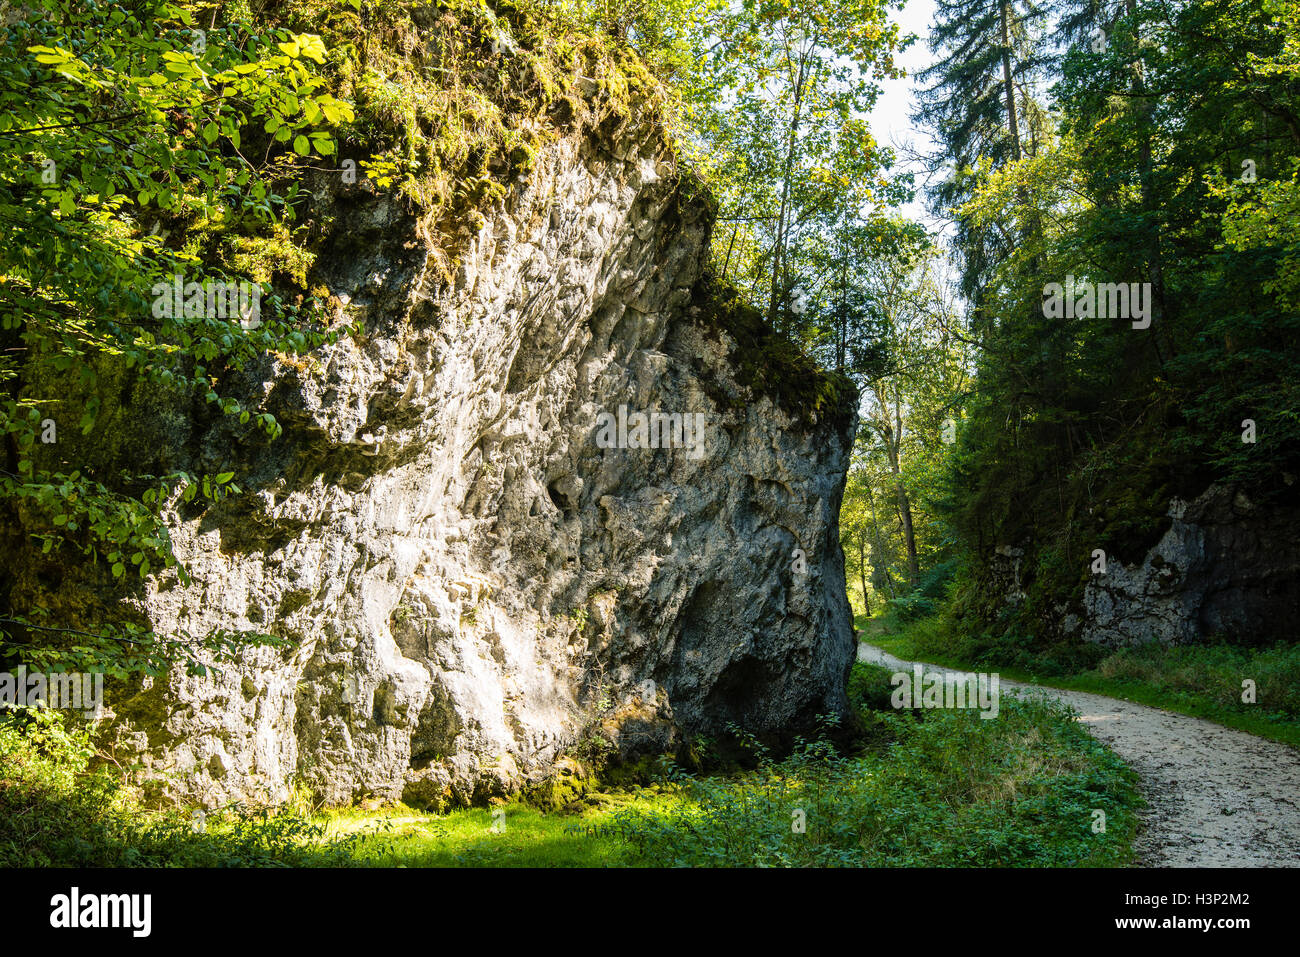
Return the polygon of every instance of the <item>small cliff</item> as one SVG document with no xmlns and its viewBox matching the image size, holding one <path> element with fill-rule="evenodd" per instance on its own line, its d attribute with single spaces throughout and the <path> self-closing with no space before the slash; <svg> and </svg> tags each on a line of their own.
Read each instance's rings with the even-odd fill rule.
<svg viewBox="0 0 1300 957">
<path fill-rule="evenodd" d="M 1183 644 L 1216 637 L 1249 645 L 1287 637 L 1300 615 L 1300 545 L 1291 533 L 1300 519 L 1300 507 L 1276 503 L 1266 507 L 1242 489 L 1216 484 L 1192 501 L 1172 500 L 1168 513 L 1169 529 L 1139 562 L 1109 556 L 1104 574 L 1093 574 L 1084 589 L 1082 614 L 1065 619 L 1066 632 L 1100 644 L 1115 646 L 1157 641 L 1166 644 Z"/>
<path fill-rule="evenodd" d="M 1178 645 L 1217 640 L 1251 646 L 1287 639 L 1300 613 L 1300 545 L 1291 532 L 1300 520 L 1300 509 L 1287 491 L 1267 497 L 1238 486 L 1215 483 L 1190 501 L 1174 497 L 1169 501 L 1163 529 L 1150 547 L 1133 555 L 1114 550 L 1094 551 L 1073 601 L 1052 604 L 1050 613 L 1039 616 L 1044 635 L 1115 647 L 1154 643 Z M 1022 547 L 998 546 L 989 562 L 990 591 L 1009 614 L 1025 606 L 1030 582 L 1032 549 L 1027 540 Z"/>
</svg>

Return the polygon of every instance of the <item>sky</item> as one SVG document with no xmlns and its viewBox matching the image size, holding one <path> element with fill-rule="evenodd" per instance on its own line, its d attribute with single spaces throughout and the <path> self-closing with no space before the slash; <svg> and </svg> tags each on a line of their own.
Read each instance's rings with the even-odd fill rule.
<svg viewBox="0 0 1300 957">
<path fill-rule="evenodd" d="M 902 34 L 916 33 L 919 37 L 896 61 L 909 73 L 904 79 L 884 81 L 879 99 L 870 115 L 873 135 L 879 143 L 898 146 L 907 143 L 924 152 L 933 149 L 933 141 L 924 131 L 915 127 L 910 115 L 914 107 L 913 92 L 918 86 L 914 75 L 932 63 L 927 37 L 935 14 L 935 0 L 909 0 L 904 10 L 893 12 L 893 19 L 900 24 Z M 917 166 L 908 168 L 917 172 L 918 198 L 900 210 L 907 216 L 932 227 L 937 224 L 925 209 L 923 199 L 919 194 L 925 170 Z"/>
</svg>

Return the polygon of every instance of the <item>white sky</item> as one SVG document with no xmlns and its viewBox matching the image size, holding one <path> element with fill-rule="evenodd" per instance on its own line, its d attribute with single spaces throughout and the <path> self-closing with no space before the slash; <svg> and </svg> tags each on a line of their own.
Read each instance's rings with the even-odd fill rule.
<svg viewBox="0 0 1300 957">
<path fill-rule="evenodd" d="M 914 126 L 910 114 L 914 107 L 913 90 L 919 86 L 914 75 L 932 62 L 928 44 L 928 37 L 935 10 L 934 0 L 908 0 L 904 10 L 892 12 L 892 19 L 900 24 L 902 36 L 915 32 L 919 37 L 896 61 L 909 74 L 904 79 L 882 82 L 882 91 L 870 116 L 873 137 L 880 143 L 896 146 L 911 143 L 914 148 L 926 152 L 933 148 L 932 139 Z M 927 169 L 906 165 L 900 155 L 898 168 L 916 171 L 918 198 L 912 203 L 904 206 L 900 212 L 931 227 L 935 226 L 933 218 L 927 214 L 921 194 Z"/>
</svg>

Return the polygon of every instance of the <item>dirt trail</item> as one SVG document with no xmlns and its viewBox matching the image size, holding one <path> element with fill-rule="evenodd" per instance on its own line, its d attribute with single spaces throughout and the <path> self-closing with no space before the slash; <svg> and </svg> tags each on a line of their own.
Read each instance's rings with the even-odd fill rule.
<svg viewBox="0 0 1300 957">
<path fill-rule="evenodd" d="M 1140 789 L 1149 804 L 1143 815 L 1144 830 L 1135 844 L 1143 866 L 1233 866 L 1300 867 L 1300 754 L 1290 747 L 1203 720 L 1094 694 L 1048 688 L 1002 680 L 1000 689 L 1040 693 L 1060 700 L 1077 709 L 1092 734 L 1105 743 L 1141 777 Z M 874 646 L 861 643 L 858 660 L 909 671 L 912 665 Z M 927 671 L 949 672 L 953 670 L 926 664 Z"/>
</svg>

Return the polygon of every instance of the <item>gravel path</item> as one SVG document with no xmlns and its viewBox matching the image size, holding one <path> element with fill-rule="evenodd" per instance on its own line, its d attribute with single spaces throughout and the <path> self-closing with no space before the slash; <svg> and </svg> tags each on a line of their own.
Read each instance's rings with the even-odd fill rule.
<svg viewBox="0 0 1300 957">
<path fill-rule="evenodd" d="M 1001 680 L 1000 689 L 1040 693 L 1060 700 L 1076 709 L 1092 734 L 1106 744 L 1140 776 L 1140 790 L 1149 805 L 1142 813 L 1144 828 L 1136 843 L 1140 865 L 1156 867 L 1191 866 L 1300 867 L 1300 753 L 1287 746 L 1196 718 L 1089 693 L 1055 689 Z M 858 660 L 907 671 L 912 665 L 870 644 L 859 644 Z M 926 664 L 926 670 L 948 672 L 953 670 Z"/>
</svg>

